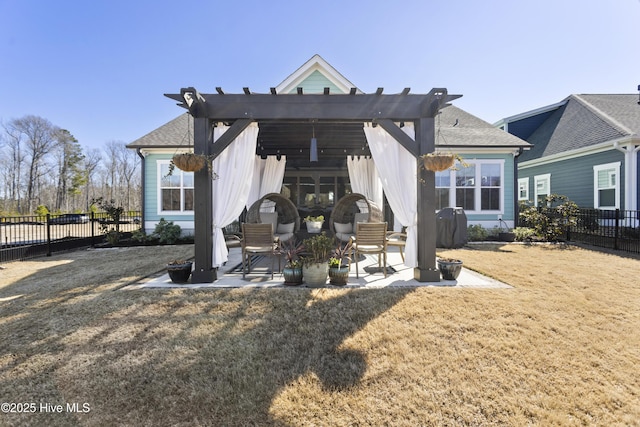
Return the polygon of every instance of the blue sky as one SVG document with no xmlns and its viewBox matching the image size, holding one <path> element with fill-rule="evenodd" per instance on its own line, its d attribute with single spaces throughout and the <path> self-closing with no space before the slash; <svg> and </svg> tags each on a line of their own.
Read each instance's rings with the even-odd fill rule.
<svg viewBox="0 0 640 427">
<path fill-rule="evenodd" d="M 131 142 L 184 112 L 162 94 L 179 92 L 181 87 L 193 86 L 204 93 L 214 92 L 216 85 L 231 93 L 239 93 L 245 85 L 255 92 L 267 92 L 315 54 L 319 54 L 364 92 L 374 92 L 377 87 L 385 87 L 385 93 L 396 93 L 409 86 L 413 93 L 426 93 L 433 87 L 446 87 L 450 93 L 464 95 L 454 104 L 489 122 L 560 101 L 571 93 L 636 93 L 640 80 L 640 0 L 487 0 L 305 1 L 103 0 L 0 0 L 0 118 L 3 122 L 29 114 L 38 115 L 71 132 L 84 147 L 98 147 L 108 141 Z"/>
</svg>

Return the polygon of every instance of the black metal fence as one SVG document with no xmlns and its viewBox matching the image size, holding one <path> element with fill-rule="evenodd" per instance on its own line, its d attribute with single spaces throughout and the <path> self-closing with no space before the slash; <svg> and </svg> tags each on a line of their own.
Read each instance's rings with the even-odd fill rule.
<svg viewBox="0 0 640 427">
<path fill-rule="evenodd" d="M 91 213 L 84 214 L 70 214 L 38 216 L 0 217 L 0 263 L 45 255 L 49 256 L 54 252 L 63 251 L 83 247 L 93 246 L 100 243 L 104 240 L 104 230 L 116 227 L 116 223 L 105 213 Z M 140 228 L 140 220 L 141 216 L 139 212 L 129 212 L 122 215 L 117 225 L 121 232 L 130 232 Z"/>
<path fill-rule="evenodd" d="M 609 210 L 587 209 L 581 208 L 577 220 L 577 224 L 569 229 L 567 235 L 568 240 L 576 241 L 585 243 L 600 247 L 603 247 L 630 252 L 640 253 L 640 211 L 628 210 Z"/>
</svg>

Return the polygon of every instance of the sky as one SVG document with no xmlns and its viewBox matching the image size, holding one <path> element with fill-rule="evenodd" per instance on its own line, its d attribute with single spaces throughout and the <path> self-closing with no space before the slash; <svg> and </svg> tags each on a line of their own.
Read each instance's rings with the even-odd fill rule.
<svg viewBox="0 0 640 427">
<path fill-rule="evenodd" d="M 433 87 L 446 87 L 449 93 L 463 95 L 453 104 L 492 124 L 500 119 L 553 104 L 575 93 L 637 93 L 640 77 L 640 0 L 393 0 L 334 0 L 299 1 L 259 0 L 0 0 L 0 123 L 33 114 L 71 132 L 84 148 L 100 147 L 111 141 L 133 142 L 185 111 L 163 94 L 179 92 L 181 88 L 193 86 L 203 93 L 213 93 L 218 85 L 227 93 L 241 93 L 243 87 L 265 94 L 317 53 L 360 89 L 368 94 L 383 86 L 386 95 L 410 87 L 412 93 L 427 93 Z"/>
</svg>

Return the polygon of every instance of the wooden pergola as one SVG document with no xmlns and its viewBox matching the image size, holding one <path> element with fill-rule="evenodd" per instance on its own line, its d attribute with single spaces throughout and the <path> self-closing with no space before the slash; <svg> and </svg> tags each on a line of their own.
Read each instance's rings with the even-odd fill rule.
<svg viewBox="0 0 640 427">
<path fill-rule="evenodd" d="M 186 108 L 194 119 L 194 152 L 215 158 L 253 122 L 266 123 L 273 134 L 278 136 L 278 126 L 290 127 L 300 123 L 317 123 L 331 128 L 336 135 L 345 135 L 339 143 L 341 147 L 349 147 L 350 138 L 360 138 L 352 131 L 353 125 L 368 122 L 381 126 L 399 143 L 416 157 L 418 218 L 417 222 L 418 244 L 418 265 L 414 270 L 414 278 L 421 282 L 438 282 L 441 275 L 436 267 L 435 173 L 419 167 L 419 156 L 435 151 L 435 117 L 439 111 L 461 95 L 449 95 L 445 88 L 435 88 L 426 94 L 410 94 L 409 88 L 398 94 L 384 95 L 381 87 L 374 94 L 360 94 L 353 88 L 349 94 L 329 94 L 328 88 L 321 94 L 303 94 L 302 87 L 294 94 L 277 94 L 273 87 L 270 94 L 257 94 L 244 87 L 244 94 L 226 94 L 219 87 L 215 94 L 202 94 L 192 87 L 181 89 L 180 94 L 166 94 L 166 96 L 179 102 L 179 106 Z M 217 271 L 212 265 L 212 202 L 212 189 L 211 180 L 206 169 L 195 173 L 194 205 L 195 239 L 195 269 L 192 275 L 192 283 L 210 283 L 217 279 Z M 217 141 L 213 142 L 213 124 L 221 122 L 228 123 L 230 127 Z M 397 123 L 413 122 L 415 127 L 415 141 L 407 136 Z M 270 141 L 268 136 L 262 135 L 264 144 L 280 144 L 283 151 L 291 144 L 281 138 Z"/>
</svg>

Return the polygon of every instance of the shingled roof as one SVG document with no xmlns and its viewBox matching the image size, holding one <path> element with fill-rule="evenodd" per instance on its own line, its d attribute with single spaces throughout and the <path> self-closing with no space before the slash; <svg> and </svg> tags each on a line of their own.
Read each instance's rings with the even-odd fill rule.
<svg viewBox="0 0 640 427">
<path fill-rule="evenodd" d="M 441 148 L 450 147 L 530 147 L 529 143 L 508 133 L 496 128 L 489 123 L 455 106 L 450 106 L 441 110 L 441 114 L 436 119 L 436 145 Z M 193 119 L 188 113 L 184 113 L 158 128 L 129 144 L 128 148 L 176 148 L 192 146 L 193 124 Z"/>
<path fill-rule="evenodd" d="M 589 95 L 572 95 L 565 99 L 564 104 L 556 110 L 526 140 L 535 146 L 521 156 L 521 161 L 525 161 L 587 147 L 626 137 L 638 137 L 640 133 L 640 107 L 637 95 L 619 94 L 615 95 Z"/>
</svg>

